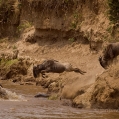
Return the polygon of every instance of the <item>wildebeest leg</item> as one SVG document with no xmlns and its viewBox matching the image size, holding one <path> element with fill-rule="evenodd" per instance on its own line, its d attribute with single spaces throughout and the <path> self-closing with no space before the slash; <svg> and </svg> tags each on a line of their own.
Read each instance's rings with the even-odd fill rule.
<svg viewBox="0 0 119 119">
<path fill-rule="evenodd" d="M 50 68 L 45 69 L 47 70 L 42 70 L 41 73 L 43 78 L 47 77 L 45 75 L 45 73 L 46 73 L 50 72 Z"/>
<path fill-rule="evenodd" d="M 87 72 L 80 70 L 82 69 L 77 68 L 73 68 L 73 71 L 79 73 L 83 75 L 85 73 Z"/>
<path fill-rule="evenodd" d="M 41 73 L 43 78 L 47 77 L 45 75 L 45 73 Z"/>
<path fill-rule="evenodd" d="M 43 78 L 46 78 L 45 74 L 46 73 L 41 71 L 41 74 Z"/>
<path fill-rule="evenodd" d="M 47 69 L 41 71 L 41 73 L 47 73 L 51 71 L 52 70 L 48 67 Z"/>
</svg>

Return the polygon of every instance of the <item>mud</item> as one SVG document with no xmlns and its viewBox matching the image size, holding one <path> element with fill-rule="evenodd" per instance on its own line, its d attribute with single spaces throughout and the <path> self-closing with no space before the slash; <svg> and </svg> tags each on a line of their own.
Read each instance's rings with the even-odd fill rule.
<svg viewBox="0 0 119 119">
<path fill-rule="evenodd" d="M 43 0 L 33 1 L 35 0 L 28 0 L 14 1 L 14 0 L 5 8 L 10 8 L 9 11 L 1 12 L 1 16 L 3 19 L 1 20 L 0 27 L 1 32 L 0 35 L 0 79 L 10 81 L 17 85 L 16 87 L 23 86 L 25 90 L 24 89 L 24 93 L 28 91 L 32 91 L 31 86 L 37 86 L 37 90 L 41 86 L 47 89 L 47 92 L 55 94 L 57 98 L 61 97 L 63 99 L 70 99 L 73 101 L 74 107 L 85 108 L 111 108 L 118 109 L 119 104 L 118 85 L 118 68 L 115 67 L 105 71 L 100 65 L 98 59 L 104 47 L 103 47 L 111 38 L 114 42 L 118 37 L 118 28 L 114 27 L 114 25 L 110 25 L 110 22 L 108 18 L 105 14 L 107 13 L 107 0 L 78 1 L 70 0 L 72 1 L 60 0 L 62 1 L 51 0 L 47 2 Z M 48 73 L 45 79 L 40 77 L 36 79 L 33 77 L 32 70 L 33 66 L 38 64 L 46 59 L 54 59 L 62 62 L 66 62 L 71 63 L 75 67 L 77 67 L 87 72 L 84 76 L 74 72 L 69 73 L 65 72 L 60 74 Z M 4 10 L 2 4 L 6 3 L 2 0 L 1 10 Z M 10 5 L 12 7 L 7 7 Z"/>
</svg>

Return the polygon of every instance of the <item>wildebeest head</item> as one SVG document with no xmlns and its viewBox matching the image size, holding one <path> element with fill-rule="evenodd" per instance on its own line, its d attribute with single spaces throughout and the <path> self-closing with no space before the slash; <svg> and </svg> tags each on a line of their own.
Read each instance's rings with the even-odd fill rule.
<svg viewBox="0 0 119 119">
<path fill-rule="evenodd" d="M 34 66 L 33 67 L 33 75 L 36 79 L 38 77 L 43 67 L 41 63 L 40 65 Z"/>
<path fill-rule="evenodd" d="M 110 44 L 104 49 L 103 54 L 103 55 L 99 57 L 99 61 L 101 66 L 106 69 L 109 63 L 115 56 L 113 50 L 113 46 L 114 45 Z"/>
<path fill-rule="evenodd" d="M 104 57 L 100 56 L 99 59 L 100 65 L 105 69 L 107 69 L 108 63 L 109 62 L 105 60 Z"/>
</svg>

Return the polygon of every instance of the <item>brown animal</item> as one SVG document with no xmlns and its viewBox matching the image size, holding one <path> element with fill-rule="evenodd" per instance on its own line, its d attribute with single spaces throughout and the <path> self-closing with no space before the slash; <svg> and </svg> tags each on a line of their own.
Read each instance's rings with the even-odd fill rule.
<svg viewBox="0 0 119 119">
<path fill-rule="evenodd" d="M 99 57 L 99 61 L 101 66 L 106 69 L 109 64 L 110 60 L 112 62 L 119 54 L 119 42 L 115 43 L 111 43 L 107 46 L 103 52 L 103 56 L 101 56 Z"/>
<path fill-rule="evenodd" d="M 33 74 L 36 79 L 38 77 L 41 72 L 43 78 L 44 77 L 45 73 L 51 72 L 56 73 L 61 73 L 65 71 L 71 72 L 72 71 L 79 73 L 83 75 L 83 74 L 87 72 L 81 70 L 78 68 L 73 68 L 71 64 L 67 63 L 62 63 L 58 61 L 54 60 L 45 60 L 43 63 L 33 67 Z"/>
</svg>

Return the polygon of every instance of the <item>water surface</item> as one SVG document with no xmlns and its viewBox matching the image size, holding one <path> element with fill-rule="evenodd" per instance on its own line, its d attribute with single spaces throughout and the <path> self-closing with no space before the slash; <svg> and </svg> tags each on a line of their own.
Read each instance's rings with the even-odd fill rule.
<svg viewBox="0 0 119 119">
<path fill-rule="evenodd" d="M 73 108 L 69 106 L 64 106 L 62 101 L 58 100 L 50 100 L 46 98 L 34 98 L 34 95 L 38 93 L 39 92 L 46 92 L 46 90 L 45 90 L 41 87 L 29 85 L 26 86 L 22 85 L 12 84 L 5 82 L 4 81 L 3 85 L 6 89 L 7 90 L 14 92 L 18 95 L 18 99 L 14 100 L 6 100 L 8 101 L 2 100 L 0 102 L 0 119 L 39 119 L 119 119 L 119 110 L 108 110 L 90 109 L 81 109 Z"/>
</svg>

